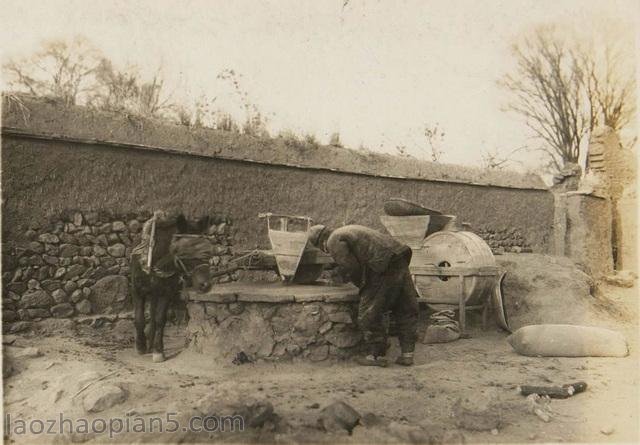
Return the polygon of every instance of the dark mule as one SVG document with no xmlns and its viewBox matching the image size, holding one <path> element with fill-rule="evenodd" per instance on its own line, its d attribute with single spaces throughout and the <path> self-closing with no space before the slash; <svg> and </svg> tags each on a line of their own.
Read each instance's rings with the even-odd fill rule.
<svg viewBox="0 0 640 445">
<path fill-rule="evenodd" d="M 142 266 L 147 263 L 147 258 L 144 254 L 145 249 L 134 251 L 131 256 L 130 266 L 131 288 L 135 311 L 136 349 L 139 354 L 153 352 L 153 362 L 161 362 L 165 360 L 164 352 L 163 337 L 169 306 L 179 294 L 182 282 L 189 286 L 191 275 L 179 258 L 179 253 L 172 250 L 172 239 L 174 234 L 201 233 L 205 232 L 208 227 L 204 227 L 207 223 L 208 217 L 199 219 L 194 225 L 190 225 L 182 214 L 175 218 L 160 219 L 156 222 L 155 235 L 155 244 L 153 251 L 152 268 L 148 271 Z M 145 333 L 145 304 L 148 300 L 150 307 L 150 323 L 148 337 Z M 209 285 L 207 280 L 200 270 L 198 286 L 203 289 Z"/>
</svg>

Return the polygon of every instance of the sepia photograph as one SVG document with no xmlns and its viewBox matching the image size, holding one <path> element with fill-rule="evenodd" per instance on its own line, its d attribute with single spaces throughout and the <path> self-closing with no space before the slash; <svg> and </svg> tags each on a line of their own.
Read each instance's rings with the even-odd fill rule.
<svg viewBox="0 0 640 445">
<path fill-rule="evenodd" d="M 0 0 L 0 113 L 2 433 L 5 444 L 241 443 L 245 444 L 489 444 L 640 443 L 640 347 L 637 239 L 638 88 L 640 4 L 627 0 Z"/>
</svg>

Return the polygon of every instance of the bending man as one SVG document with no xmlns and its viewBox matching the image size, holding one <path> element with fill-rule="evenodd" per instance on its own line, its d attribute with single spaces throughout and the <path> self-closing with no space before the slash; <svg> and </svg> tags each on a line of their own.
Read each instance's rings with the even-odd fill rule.
<svg viewBox="0 0 640 445">
<path fill-rule="evenodd" d="M 360 299 L 358 313 L 358 326 L 363 332 L 365 342 L 368 348 L 367 356 L 358 360 L 362 365 L 386 366 L 387 333 L 383 320 L 385 312 L 391 311 L 395 318 L 402 355 L 396 360 L 397 364 L 408 366 L 413 365 L 413 356 L 417 334 L 418 309 L 417 294 L 408 269 L 412 253 L 409 247 L 398 242 L 390 236 L 366 227 L 357 225 L 348 225 L 332 231 L 325 226 L 317 225 L 310 229 L 309 239 L 310 243 L 331 255 L 341 270 L 360 290 Z"/>
</svg>

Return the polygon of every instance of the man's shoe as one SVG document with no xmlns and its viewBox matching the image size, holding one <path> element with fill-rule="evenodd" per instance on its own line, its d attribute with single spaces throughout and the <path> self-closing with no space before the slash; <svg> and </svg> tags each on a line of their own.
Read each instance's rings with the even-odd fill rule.
<svg viewBox="0 0 640 445">
<path fill-rule="evenodd" d="M 363 357 L 359 357 L 356 359 L 357 363 L 363 366 L 370 366 L 387 367 L 388 363 L 385 358 L 380 356 L 376 357 L 370 356 Z"/>
<path fill-rule="evenodd" d="M 396 359 L 395 363 L 399 365 L 406 366 L 412 366 L 414 363 L 413 357 L 406 357 L 400 356 Z"/>
</svg>

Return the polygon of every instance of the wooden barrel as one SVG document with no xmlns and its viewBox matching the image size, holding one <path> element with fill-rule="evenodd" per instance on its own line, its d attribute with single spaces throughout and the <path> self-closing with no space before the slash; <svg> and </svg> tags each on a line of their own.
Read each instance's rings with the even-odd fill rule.
<svg viewBox="0 0 640 445">
<path fill-rule="evenodd" d="M 442 267 L 475 267 L 496 266 L 496 261 L 488 245 L 478 236 L 471 232 L 461 231 L 441 231 L 430 235 L 424 241 L 421 248 L 414 250 L 410 268 L 431 265 Z M 421 297 L 425 299 L 428 305 L 438 310 L 459 305 L 460 291 L 459 277 L 441 277 L 418 274 L 414 276 L 416 289 Z M 466 279 L 467 305 L 481 304 L 483 295 L 492 291 L 495 284 L 495 277 L 487 276 L 473 276 Z"/>
</svg>

